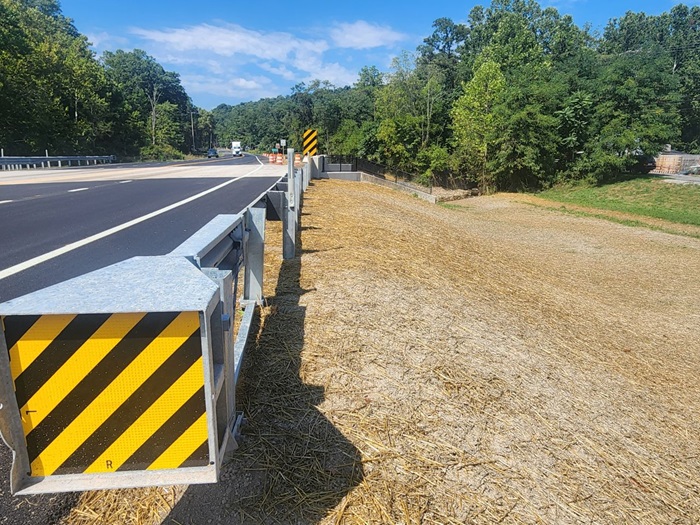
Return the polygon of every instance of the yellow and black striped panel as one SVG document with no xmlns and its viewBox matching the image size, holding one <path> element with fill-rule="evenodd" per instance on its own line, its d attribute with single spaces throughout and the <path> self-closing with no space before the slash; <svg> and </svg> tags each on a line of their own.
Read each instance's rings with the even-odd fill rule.
<svg viewBox="0 0 700 525">
<path fill-rule="evenodd" d="M 308 129 L 304 132 L 303 137 L 303 145 L 302 150 L 304 155 L 314 156 L 318 154 L 318 134 L 317 130 Z"/>
<path fill-rule="evenodd" d="M 198 312 L 169 313 L 97 314 L 26 316 L 8 316 L 3 318 L 4 332 L 10 356 L 10 367 L 25 435 L 32 476 L 168 469 L 209 465 L 209 456 L 204 387 L 204 376 Z"/>
</svg>

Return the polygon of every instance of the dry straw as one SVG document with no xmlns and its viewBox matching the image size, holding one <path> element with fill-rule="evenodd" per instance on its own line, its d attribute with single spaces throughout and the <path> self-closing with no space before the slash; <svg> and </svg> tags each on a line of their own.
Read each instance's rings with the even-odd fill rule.
<svg viewBox="0 0 700 525">
<path fill-rule="evenodd" d="M 568 215 L 523 204 L 513 197 L 479 197 L 445 209 L 371 185 L 325 181 L 314 184 L 305 201 L 299 258 L 282 264 L 279 258 L 279 224 L 270 225 L 266 280 L 267 305 L 260 314 L 258 338 L 251 343 L 239 400 L 248 418 L 243 445 L 224 469 L 222 483 L 210 486 L 87 493 L 66 522 L 72 524 L 105 523 L 152 524 L 166 514 L 165 523 L 356 524 L 377 523 L 410 524 L 507 523 L 694 524 L 700 522 L 700 345 L 697 334 L 700 308 L 700 240 Z"/>
</svg>

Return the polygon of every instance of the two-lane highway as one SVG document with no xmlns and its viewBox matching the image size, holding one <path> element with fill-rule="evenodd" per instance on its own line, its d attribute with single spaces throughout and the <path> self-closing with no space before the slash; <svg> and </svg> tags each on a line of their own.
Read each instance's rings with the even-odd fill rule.
<svg viewBox="0 0 700 525">
<path fill-rule="evenodd" d="M 270 165 L 254 156 L 248 155 L 241 158 L 227 158 L 176 163 L 142 165 L 134 164 L 0 173 L 0 303 L 85 273 L 139 255 L 163 255 L 171 251 L 216 215 L 238 213 L 265 191 L 286 172 L 286 167 Z M 9 449 L 0 443 L 0 524 L 56 524 L 75 501 L 72 495 L 10 497 L 9 474 L 12 459 Z"/>
<path fill-rule="evenodd" d="M 120 170 L 108 166 L 90 169 L 32 172 L 26 178 L 0 182 L 0 303 L 49 285 L 137 255 L 160 255 L 168 253 L 217 214 L 238 212 L 271 186 L 285 171 L 284 167 L 266 165 L 252 155 L 241 158 L 176 165 L 136 166 Z M 34 183 L 38 178 L 44 182 Z"/>
</svg>

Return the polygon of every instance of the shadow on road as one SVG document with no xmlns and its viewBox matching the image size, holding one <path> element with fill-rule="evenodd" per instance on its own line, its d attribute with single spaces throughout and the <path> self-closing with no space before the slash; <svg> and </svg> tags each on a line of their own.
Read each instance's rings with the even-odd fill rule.
<svg viewBox="0 0 700 525">
<path fill-rule="evenodd" d="M 300 305 L 300 298 L 309 291 L 300 287 L 301 257 L 282 262 L 274 298 L 270 296 L 259 320 L 259 335 L 256 341 L 250 341 L 239 393 L 239 406 L 243 408 L 248 422 L 243 431 L 244 438 L 241 447 L 222 469 L 222 481 L 216 485 L 190 486 L 164 523 L 186 525 L 205 523 L 245 524 L 250 523 L 280 523 L 313 524 L 326 516 L 363 478 L 360 453 L 316 407 L 324 400 L 324 387 L 305 384 L 300 375 L 306 308 Z"/>
</svg>

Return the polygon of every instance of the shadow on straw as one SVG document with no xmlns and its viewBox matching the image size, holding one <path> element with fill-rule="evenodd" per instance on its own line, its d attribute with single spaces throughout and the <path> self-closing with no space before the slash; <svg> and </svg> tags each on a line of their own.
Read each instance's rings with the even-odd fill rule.
<svg viewBox="0 0 700 525">
<path fill-rule="evenodd" d="M 324 387 L 305 384 L 300 375 L 303 349 L 306 307 L 300 304 L 300 298 L 309 291 L 300 286 L 301 256 L 291 260 L 282 262 L 274 297 L 268 297 L 268 307 L 261 309 L 257 341 L 250 341 L 239 396 L 239 406 L 244 410 L 247 420 L 242 444 L 222 470 L 221 482 L 215 485 L 190 486 L 164 523 L 185 525 L 204 523 L 246 524 L 251 523 L 285 523 L 308 524 L 317 523 L 364 479 L 360 453 L 355 447 L 316 407 L 324 400 Z M 298 238 L 297 253 L 304 253 Z"/>
</svg>

